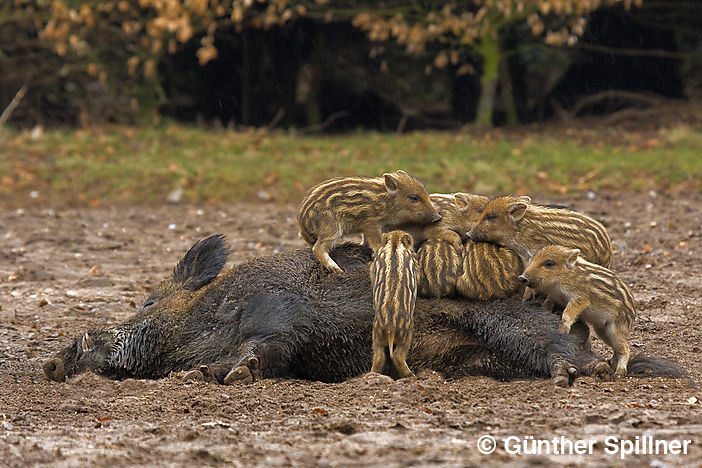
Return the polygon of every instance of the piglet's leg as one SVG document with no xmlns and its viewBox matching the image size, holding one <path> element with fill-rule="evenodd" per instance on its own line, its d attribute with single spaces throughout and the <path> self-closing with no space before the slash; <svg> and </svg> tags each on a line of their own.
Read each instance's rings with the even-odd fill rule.
<svg viewBox="0 0 702 468">
<path fill-rule="evenodd" d="M 581 320 L 576 320 L 572 325 L 569 333 L 577 337 L 582 346 L 585 351 L 591 351 L 590 333 L 590 329 L 588 325 Z"/>
<path fill-rule="evenodd" d="M 362 230 L 364 244 L 374 250 L 382 247 L 382 230 L 378 228 L 373 228 L 369 229 Z"/>
<path fill-rule="evenodd" d="M 396 346 L 392 359 L 396 369 L 402 379 L 403 378 L 408 377 L 412 375 L 412 372 L 408 366 L 406 362 L 406 358 L 410 347 L 409 343 L 404 343 Z"/>
<path fill-rule="evenodd" d="M 567 306 L 563 312 L 560 324 L 558 329 L 559 333 L 569 333 L 573 324 L 578 318 L 583 311 L 588 307 L 588 303 L 585 301 L 580 301 L 576 299 L 570 302 Z"/>
<path fill-rule="evenodd" d="M 341 273 L 343 271 L 330 256 L 329 252 L 339 238 L 335 234 L 333 237 L 319 238 L 312 248 L 313 254 L 325 268 L 331 271 Z"/>
</svg>

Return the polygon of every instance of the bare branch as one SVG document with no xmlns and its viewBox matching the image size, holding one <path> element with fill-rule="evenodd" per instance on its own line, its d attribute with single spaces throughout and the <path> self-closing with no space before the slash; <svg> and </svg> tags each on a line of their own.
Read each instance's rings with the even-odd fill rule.
<svg viewBox="0 0 702 468">
<path fill-rule="evenodd" d="M 579 100 L 571 109 L 566 112 L 572 116 L 576 116 L 586 107 L 604 100 L 613 99 L 618 99 L 644 103 L 651 107 L 677 101 L 666 97 L 649 93 L 640 93 L 623 90 L 606 90 L 585 97 Z"/>
<path fill-rule="evenodd" d="M 10 117 L 13 112 L 20 103 L 24 97 L 27 91 L 28 87 L 26 82 L 18 91 L 12 100 L 0 115 L 0 128 L 2 128 Z"/>
<path fill-rule="evenodd" d="M 601 53 L 629 56 L 658 57 L 679 60 L 685 60 L 691 55 L 683 52 L 670 51 L 661 49 L 633 49 L 613 47 L 586 43 L 579 43 L 577 48 L 585 50 Z"/>
</svg>

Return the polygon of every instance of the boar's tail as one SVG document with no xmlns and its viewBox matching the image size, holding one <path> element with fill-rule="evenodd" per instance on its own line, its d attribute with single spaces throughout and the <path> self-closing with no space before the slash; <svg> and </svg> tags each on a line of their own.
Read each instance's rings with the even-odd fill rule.
<svg viewBox="0 0 702 468">
<path fill-rule="evenodd" d="M 674 362 L 664 359 L 649 356 L 643 353 L 640 353 L 630 359 L 627 368 L 627 374 L 631 376 L 644 377 L 659 377 L 682 378 L 689 378 L 689 375 L 684 371 Z"/>
<path fill-rule="evenodd" d="M 389 334 L 388 339 L 388 345 L 390 358 L 393 359 L 394 345 L 394 336 L 393 334 Z"/>
</svg>

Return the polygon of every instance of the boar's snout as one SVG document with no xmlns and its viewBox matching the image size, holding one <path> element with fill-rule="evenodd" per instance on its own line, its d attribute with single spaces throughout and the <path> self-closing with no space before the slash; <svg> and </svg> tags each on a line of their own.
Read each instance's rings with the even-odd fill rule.
<svg viewBox="0 0 702 468">
<path fill-rule="evenodd" d="M 64 382 L 65 378 L 65 368 L 63 360 L 59 358 L 53 358 L 48 361 L 44 363 L 43 368 L 45 374 L 48 379 L 53 380 L 59 382 Z"/>
<path fill-rule="evenodd" d="M 518 278 L 519 281 L 524 284 L 528 286 L 529 286 L 530 282 L 529 278 L 527 276 L 523 275 L 519 275 Z"/>
</svg>

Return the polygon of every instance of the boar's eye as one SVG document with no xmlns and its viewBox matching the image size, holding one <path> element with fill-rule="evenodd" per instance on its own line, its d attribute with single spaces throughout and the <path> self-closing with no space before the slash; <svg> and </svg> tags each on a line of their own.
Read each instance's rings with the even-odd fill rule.
<svg viewBox="0 0 702 468">
<path fill-rule="evenodd" d="M 494 221 L 496 218 L 497 220 L 497 215 L 494 213 L 489 213 L 485 215 L 484 219 L 487 221 Z"/>
<path fill-rule="evenodd" d="M 419 201 L 419 196 L 415 194 L 411 194 L 407 197 L 411 202 L 415 203 Z"/>
<path fill-rule="evenodd" d="M 549 268 L 553 268 L 556 264 L 553 260 L 546 260 L 543 264 L 544 267 Z"/>
<path fill-rule="evenodd" d="M 140 308 L 142 310 L 152 306 L 156 303 L 156 300 L 154 299 L 149 299 L 145 302 L 144 302 Z"/>
</svg>

